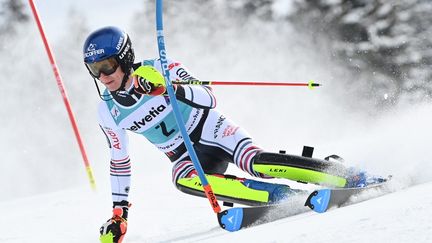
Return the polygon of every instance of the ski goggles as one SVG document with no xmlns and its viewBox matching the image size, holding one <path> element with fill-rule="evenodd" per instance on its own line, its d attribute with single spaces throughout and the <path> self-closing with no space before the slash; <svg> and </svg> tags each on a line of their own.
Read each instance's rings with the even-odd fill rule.
<svg viewBox="0 0 432 243">
<path fill-rule="evenodd" d="M 110 75 L 114 73 L 117 69 L 119 65 L 115 57 L 112 57 L 98 62 L 92 63 L 86 63 L 86 65 L 90 73 L 93 77 L 98 78 L 100 77 L 102 73 L 106 75 Z"/>
</svg>

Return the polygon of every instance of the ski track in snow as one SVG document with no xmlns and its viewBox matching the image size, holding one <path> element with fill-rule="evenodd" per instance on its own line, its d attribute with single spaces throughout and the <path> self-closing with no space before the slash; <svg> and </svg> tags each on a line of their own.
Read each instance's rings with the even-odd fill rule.
<svg viewBox="0 0 432 243">
<path fill-rule="evenodd" d="M 227 232 L 219 228 L 216 218 L 205 199 L 179 196 L 178 202 L 168 203 L 169 197 L 165 198 L 165 202 L 161 204 L 163 198 L 131 207 L 128 232 L 125 242 L 250 242 L 253 238 L 254 242 L 380 242 L 432 242 L 432 224 L 430 219 L 432 215 L 432 182 L 406 188 L 369 200 L 319 214 L 312 211 L 233 233 Z M 97 242 L 99 226 L 103 223 L 102 219 L 107 216 L 107 205 L 104 193 L 94 193 L 85 187 L 75 189 L 18 199 L 0 203 L 4 220 L 0 221 L 0 242 Z"/>
<path fill-rule="evenodd" d="M 430 105 L 408 105 L 375 117 L 367 116 L 357 110 L 368 107 L 348 105 L 361 102 L 343 81 L 350 78 L 325 56 L 324 47 L 315 45 L 287 26 L 251 22 L 238 28 L 222 19 L 217 19 L 217 37 L 209 39 L 199 28 L 191 26 L 178 32 L 168 32 L 170 56 L 183 62 L 194 74 L 203 79 L 295 81 L 314 79 L 325 84 L 315 91 L 291 88 L 255 88 L 217 87 L 218 107 L 249 132 L 259 144 L 270 151 L 286 149 L 288 153 L 298 153 L 304 143 L 316 147 L 315 158 L 339 152 L 348 161 L 359 161 L 376 171 L 394 174 L 395 192 L 390 194 L 322 214 L 309 212 L 231 234 L 219 228 L 216 217 L 205 199 L 185 195 L 176 190 L 170 180 L 171 164 L 141 138 L 131 137 L 131 147 L 134 170 L 130 198 L 133 205 L 130 211 L 129 226 L 125 243 L 164 242 L 354 242 L 432 242 L 432 194 L 430 147 L 432 109 Z M 3 161 L 11 161 L 4 170 L 1 207 L 3 219 L 0 223 L 0 242 L 15 243 L 98 242 L 99 228 L 110 215 L 111 202 L 106 142 L 97 125 L 94 117 L 77 116 L 81 126 L 94 125 L 94 132 L 82 134 L 86 141 L 93 141 L 88 150 L 96 175 L 99 192 L 95 193 L 88 188 L 84 172 L 73 173 L 69 167 L 51 167 L 60 163 L 81 165 L 77 148 L 64 145 L 57 147 L 59 132 L 68 138 L 73 136 L 66 131 L 54 131 L 49 127 L 26 129 L 29 111 L 36 109 L 30 105 L 22 105 L 19 110 L 23 115 L 19 129 L 8 129 L 21 144 L 2 144 L 13 152 Z M 54 142 L 48 151 L 65 151 L 63 158 L 47 158 L 47 154 L 26 153 L 22 146 L 30 137 Z M 96 95 L 93 84 L 83 85 L 89 78 L 85 68 L 65 76 L 68 85 L 88 88 L 91 95 Z M 153 31 L 142 40 L 136 41 L 137 55 L 148 59 L 155 49 Z M 51 190 L 52 183 L 61 188 L 65 185 L 64 178 L 86 186 L 49 193 L 18 198 L 13 195 L 30 195 Z M 75 108 L 94 109 L 95 104 L 78 102 L 83 93 L 72 90 L 70 98 Z M 66 123 L 68 118 L 61 119 L 58 110 L 64 110 L 57 98 L 46 101 L 61 107 L 46 115 L 56 123 Z M 169 26 L 189 15 L 175 15 Z M 45 53 L 40 52 L 35 61 L 46 60 Z M 57 92 L 54 81 L 47 78 L 46 82 L 53 82 L 51 92 Z M 30 74 L 41 75 L 38 65 Z M 12 105 L 8 113 L 14 115 L 18 110 Z M 35 125 L 47 122 L 33 117 Z M 16 93 L 8 92 L 14 95 L 4 100 L 15 100 Z M 23 49 L 27 61 L 30 50 Z M 57 22 L 45 15 L 46 22 Z M 146 48 L 140 41 L 152 43 Z M 53 75 L 47 70 L 43 77 Z M 92 19 L 98 18 L 92 10 Z M 204 54 L 210 58 L 198 58 Z M 32 66 L 25 62 L 20 66 Z M 16 86 L 5 86 L 8 90 Z M 272 124 L 265 127 L 267 120 Z M 89 139 L 96 136 L 96 142 Z M 275 71 L 275 66 L 283 69 Z M 26 102 L 34 102 L 29 97 Z M 33 148 L 38 151 L 38 143 Z M 117 22 L 108 24 L 122 25 Z M 66 12 L 55 8 L 60 13 Z"/>
</svg>

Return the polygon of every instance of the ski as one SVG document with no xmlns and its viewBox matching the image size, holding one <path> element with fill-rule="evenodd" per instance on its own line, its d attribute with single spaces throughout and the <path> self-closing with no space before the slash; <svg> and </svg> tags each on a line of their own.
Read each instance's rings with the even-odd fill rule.
<svg viewBox="0 0 432 243">
<path fill-rule="evenodd" d="M 219 225 L 224 229 L 231 232 L 237 231 L 245 228 L 262 224 L 278 220 L 284 218 L 297 215 L 308 211 L 303 205 L 304 203 L 304 199 L 307 194 L 302 196 L 299 195 L 280 203 L 261 206 L 243 207 L 230 208 L 221 212 L 217 214 Z"/>
<path fill-rule="evenodd" d="M 341 188 L 323 189 L 317 190 L 309 194 L 306 200 L 300 195 L 293 198 L 277 204 L 266 205 L 262 206 L 242 207 L 230 208 L 217 214 L 219 225 L 224 229 L 228 231 L 233 232 L 246 228 L 272 222 L 284 218 L 301 214 L 307 212 L 308 210 L 304 205 L 316 212 L 323 213 L 333 207 L 340 207 L 346 205 L 352 197 L 360 194 L 363 192 L 375 190 L 379 195 L 383 195 L 383 189 L 387 184 L 388 180 L 383 182 L 364 187 L 352 188 Z M 361 201 L 367 200 L 378 196 L 376 193 L 374 195 Z M 353 203 L 361 202 L 359 200 Z"/>
<path fill-rule="evenodd" d="M 372 191 L 374 190 L 382 194 L 382 190 L 387 184 L 388 180 L 380 183 L 374 184 L 368 186 L 355 188 L 343 188 L 323 189 L 317 190 L 311 193 L 305 203 L 305 205 L 314 211 L 319 213 L 323 213 L 333 207 L 339 207 L 343 206 L 349 202 L 353 197 L 367 191 Z M 353 203 L 356 203 L 364 200 L 360 200 Z M 377 194 L 372 197 L 378 196 Z M 367 198 L 366 200 L 371 198 Z"/>
</svg>

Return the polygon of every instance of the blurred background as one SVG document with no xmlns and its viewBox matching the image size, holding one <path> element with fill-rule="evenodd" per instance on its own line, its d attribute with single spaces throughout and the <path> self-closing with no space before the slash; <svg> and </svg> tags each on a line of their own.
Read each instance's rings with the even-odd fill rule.
<svg viewBox="0 0 432 243">
<path fill-rule="evenodd" d="M 430 157 L 432 110 L 431 104 L 432 52 L 432 3 L 428 0 L 225 0 L 165 0 L 164 25 L 168 56 L 183 63 L 198 79 L 211 80 L 302 82 L 314 80 L 324 86 L 313 90 L 295 87 L 278 88 L 270 87 L 215 87 L 219 109 L 249 131 L 256 142 L 269 151 L 285 150 L 289 153 L 300 154 L 303 145 L 316 146 L 315 157 L 322 157 L 336 153 L 351 163 L 360 165 L 378 173 L 396 175 L 408 184 L 430 181 L 432 177 Z M 38 31 L 27 1 L 19 0 L 0 0 L 0 64 L 2 100 L 0 108 L 0 153 L 0 201 L 80 186 L 89 187 L 84 167 L 68 117 Z M 82 43 L 91 31 L 107 25 L 115 25 L 127 31 L 132 39 L 137 61 L 157 57 L 154 0 L 107 1 L 35 1 L 59 67 L 99 187 L 108 187 L 109 171 L 109 149 L 97 123 L 96 107 L 100 100 L 91 78 L 82 62 Z M 131 156 L 135 169 L 133 178 L 150 178 L 157 175 L 157 180 L 169 182 L 171 169 L 170 162 L 143 138 L 131 134 Z"/>
</svg>

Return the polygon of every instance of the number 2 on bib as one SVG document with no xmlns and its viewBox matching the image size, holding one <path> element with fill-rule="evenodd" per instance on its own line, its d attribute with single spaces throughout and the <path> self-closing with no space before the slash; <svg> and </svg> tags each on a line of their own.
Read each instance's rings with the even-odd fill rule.
<svg viewBox="0 0 432 243">
<path fill-rule="evenodd" d="M 175 129 L 171 129 L 169 132 L 167 129 L 165 122 L 162 122 L 157 126 L 154 128 L 159 129 L 159 127 L 162 131 L 163 135 L 166 135 L 164 136 L 168 137 L 173 133 L 175 132 Z"/>
</svg>

